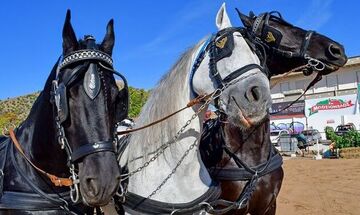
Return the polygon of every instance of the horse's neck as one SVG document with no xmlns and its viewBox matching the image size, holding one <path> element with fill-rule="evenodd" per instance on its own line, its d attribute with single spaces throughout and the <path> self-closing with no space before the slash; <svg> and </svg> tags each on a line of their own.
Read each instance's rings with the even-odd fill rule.
<svg viewBox="0 0 360 215">
<path fill-rule="evenodd" d="M 258 165 L 267 160 L 271 144 L 270 145 L 269 128 L 269 121 L 267 120 L 252 130 L 248 131 L 243 131 L 238 128 L 228 124 L 224 128 L 228 148 L 229 146 L 233 153 L 234 151 L 238 157 L 249 165 L 254 166 Z"/>
<path fill-rule="evenodd" d="M 179 161 L 184 154 L 188 153 L 185 159 L 166 183 L 152 198 L 159 201 L 170 203 L 184 203 L 192 201 L 206 192 L 211 182 L 211 180 L 198 154 L 197 145 L 191 150 L 187 152 L 190 146 L 198 140 L 200 136 L 202 127 L 201 125 L 202 119 L 196 118 L 192 122 L 179 137 L 177 142 L 173 144 L 161 155 L 147 167 L 130 178 L 129 191 L 145 197 L 149 196 L 164 180 L 173 170 L 177 166 Z M 195 113 L 195 109 L 188 109 L 178 114 L 176 122 L 165 122 L 154 126 L 160 126 L 163 130 L 159 134 L 153 135 L 143 136 L 147 134 L 140 135 L 135 133 L 131 138 L 129 151 L 132 151 L 131 147 L 145 147 L 149 149 L 147 152 L 143 151 L 144 155 L 153 152 L 155 148 L 146 147 L 146 144 L 154 144 L 154 141 L 159 141 L 162 143 L 166 143 L 172 140 L 176 133 L 191 117 Z M 141 166 L 154 155 L 150 154 L 149 155 L 131 162 L 128 165 L 130 172 Z M 185 106 L 190 99 L 190 97 L 179 96 L 173 99 L 185 99 L 180 106 Z M 174 123 L 176 128 L 169 132 L 169 127 L 174 127 Z M 159 128 L 153 128 L 154 132 L 159 131 Z M 151 136 L 157 140 L 148 139 Z M 166 102 L 171 104 L 171 100 Z M 142 156 L 140 153 L 136 156 Z"/>
<path fill-rule="evenodd" d="M 50 89 L 51 85 L 47 83 L 44 89 L 35 102 L 28 117 L 21 125 L 16 132 L 16 136 L 25 153 L 36 165 L 46 171 L 56 175 L 61 175 L 68 174 L 68 170 L 66 164 L 66 156 L 56 140 L 56 133 L 54 123 L 53 108 L 50 102 Z M 29 166 L 24 159 L 18 158 L 22 156 L 17 152 L 16 155 L 20 166 Z M 30 171 L 35 172 L 34 168 L 29 168 Z"/>
</svg>

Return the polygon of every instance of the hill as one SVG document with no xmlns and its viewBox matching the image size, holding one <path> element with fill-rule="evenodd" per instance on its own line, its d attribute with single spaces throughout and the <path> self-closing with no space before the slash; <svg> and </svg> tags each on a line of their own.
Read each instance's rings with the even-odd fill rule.
<svg viewBox="0 0 360 215">
<path fill-rule="evenodd" d="M 18 126 L 21 122 L 25 120 L 28 115 L 33 104 L 40 92 L 37 92 L 32 94 L 21 96 L 4 100 L 0 100 L 0 134 L 10 127 Z M 145 103 L 149 95 L 149 91 L 148 90 L 133 88 L 135 87 L 129 87 L 130 97 L 130 102 L 129 117 L 133 118 L 137 117 L 140 112 L 142 107 Z"/>
</svg>

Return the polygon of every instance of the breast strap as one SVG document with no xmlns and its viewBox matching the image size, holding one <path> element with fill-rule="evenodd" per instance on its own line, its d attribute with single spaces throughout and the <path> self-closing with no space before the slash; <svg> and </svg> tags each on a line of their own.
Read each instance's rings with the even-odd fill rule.
<svg viewBox="0 0 360 215">
<path fill-rule="evenodd" d="M 208 169 L 208 170 L 213 179 L 219 180 L 230 181 L 245 181 L 250 180 L 253 176 L 253 174 L 248 171 L 244 168 L 235 167 L 229 168 L 212 167 Z M 282 156 L 278 153 L 272 155 L 271 161 L 268 166 L 263 172 L 259 172 L 258 175 L 260 177 L 268 174 L 276 170 L 282 166 L 283 162 Z M 264 168 L 266 166 L 266 162 L 259 165 L 252 168 L 252 169 L 256 170 L 260 170 Z"/>
<path fill-rule="evenodd" d="M 207 205 L 206 203 L 214 201 L 218 199 L 221 193 L 221 186 L 217 183 L 210 186 L 208 190 L 202 195 L 196 199 L 190 202 L 186 203 L 168 203 L 154 200 L 146 198 L 130 192 L 126 193 L 126 202 L 124 203 L 124 207 L 131 210 L 142 213 L 149 214 L 172 214 L 176 215 L 183 214 L 192 214 L 204 210 Z"/>
</svg>

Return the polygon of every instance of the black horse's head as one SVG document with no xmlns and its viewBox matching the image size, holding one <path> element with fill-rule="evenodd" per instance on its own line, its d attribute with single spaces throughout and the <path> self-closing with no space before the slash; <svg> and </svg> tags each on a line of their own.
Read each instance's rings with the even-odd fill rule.
<svg viewBox="0 0 360 215">
<path fill-rule="evenodd" d="M 313 31 L 307 31 L 293 25 L 285 21 L 279 12 L 263 13 L 256 17 L 251 11 L 248 17 L 237 10 L 240 17 L 249 34 L 250 39 L 255 39 L 263 45 L 267 50 L 267 52 L 276 55 L 277 59 L 281 58 L 282 60 L 276 62 L 269 58 L 267 64 L 272 74 L 282 74 L 298 66 L 310 63 L 316 67 L 318 71 L 323 74 L 327 74 L 337 70 L 338 68 L 343 66 L 347 61 L 347 57 L 345 54 L 344 48 L 340 43 L 336 42 L 329 38 Z M 306 75 L 311 74 L 312 70 L 308 70 L 303 73 Z"/>
<path fill-rule="evenodd" d="M 111 57 L 114 44 L 114 40 L 113 19 L 108 23 L 105 38 L 101 44 L 96 44 L 94 37 L 90 36 L 85 36 L 83 40 L 78 41 L 76 37 L 70 21 L 70 11 L 68 11 L 63 29 L 63 58 L 59 63 L 55 80 L 53 84 L 54 101 L 56 109 L 56 121 L 60 144 L 65 148 L 73 166 L 78 167 L 78 171 L 80 190 L 84 201 L 91 206 L 98 206 L 107 204 L 117 190 L 120 179 L 120 175 L 118 163 L 115 155 L 113 142 L 115 137 L 114 133 L 116 121 L 120 121 L 127 116 L 128 96 L 126 80 L 124 78 L 125 86 L 120 92 L 113 75 L 115 72 L 112 68 L 112 61 Z"/>
</svg>

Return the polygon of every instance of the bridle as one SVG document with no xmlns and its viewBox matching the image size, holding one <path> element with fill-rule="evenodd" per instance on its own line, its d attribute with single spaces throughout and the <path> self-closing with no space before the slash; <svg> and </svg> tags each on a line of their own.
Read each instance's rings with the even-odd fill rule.
<svg viewBox="0 0 360 215">
<path fill-rule="evenodd" d="M 333 69 L 334 67 L 318 59 L 312 57 L 307 53 L 308 49 L 311 39 L 315 32 L 311 30 L 307 31 L 303 40 L 299 51 L 295 52 L 281 49 L 280 44 L 283 36 L 281 32 L 269 24 L 269 20 L 273 20 L 277 21 L 286 25 L 293 26 L 284 20 L 281 15 L 278 11 L 272 11 L 270 12 L 263 13 L 256 17 L 251 27 L 252 28 L 245 28 L 244 34 L 248 43 L 250 47 L 252 47 L 256 50 L 263 50 L 263 54 L 258 54 L 259 58 L 262 58 L 263 63 L 267 61 L 267 57 L 266 50 L 267 50 L 272 54 L 277 54 L 285 57 L 290 59 L 293 58 L 299 58 L 304 60 L 305 64 L 295 68 L 286 73 L 285 76 L 293 72 L 302 71 L 306 75 L 310 75 L 314 71 L 318 72 L 313 80 L 309 84 L 301 95 L 284 108 L 278 111 L 270 114 L 272 115 L 278 113 L 288 108 L 298 101 L 309 89 L 322 79 L 322 71 L 326 68 Z M 236 8 L 239 16 L 241 15 L 240 11 Z M 250 15 L 253 17 L 256 15 Z M 269 74 L 270 79 L 271 74 Z"/>
<path fill-rule="evenodd" d="M 243 74 L 253 69 L 258 69 L 268 77 L 268 72 L 267 68 L 263 62 L 262 66 L 252 63 L 253 64 L 248 64 L 232 72 L 228 76 L 222 77 L 217 68 L 217 63 L 224 58 L 231 56 L 234 48 L 234 39 L 233 32 L 239 32 L 243 34 L 244 29 L 239 27 L 229 27 L 209 36 L 209 37 L 203 44 L 200 48 L 191 68 L 190 77 L 190 88 L 192 93 L 195 97 L 199 95 L 194 90 L 193 82 L 193 78 L 196 72 L 206 55 L 206 53 L 209 53 L 209 70 L 211 77 L 215 81 L 217 89 L 222 89 L 225 85 L 234 81 Z M 215 105 L 219 108 L 217 100 L 215 101 Z"/>
<path fill-rule="evenodd" d="M 86 36 L 85 39 L 87 43 L 87 49 L 76 51 L 65 56 L 58 64 L 55 80 L 52 83 L 52 96 L 51 100 L 54 108 L 56 129 L 57 133 L 57 139 L 62 149 L 64 149 L 67 155 L 67 164 L 70 171 L 73 184 L 70 188 L 70 197 L 73 202 L 77 202 L 79 199 L 79 181 L 77 173 L 75 171 L 75 164 L 83 158 L 91 154 L 107 151 L 115 153 L 114 142 L 116 138 L 114 134 L 114 139 L 108 139 L 82 145 L 75 149 L 71 147 L 66 137 L 63 125 L 67 118 L 68 118 L 67 89 L 78 77 L 85 73 L 84 80 L 84 90 L 91 100 L 95 99 L 100 90 L 101 86 L 98 66 L 107 71 L 119 76 L 123 79 L 125 85 L 124 88 L 127 88 L 127 82 L 123 75 L 113 70 L 113 62 L 111 57 L 105 53 L 95 49 L 95 39 L 91 36 Z M 60 75 L 65 68 L 78 62 L 85 62 L 85 63 L 77 66 L 70 71 L 70 75 L 66 76 L 61 81 Z"/>
<path fill-rule="evenodd" d="M 316 32 L 311 30 L 307 31 L 301 45 L 300 50 L 295 52 L 287 50 L 283 50 L 279 48 L 283 36 L 281 32 L 269 24 L 269 20 L 274 20 L 287 25 L 292 26 L 292 25 L 283 19 L 281 15 L 278 11 L 272 11 L 270 12 L 263 13 L 256 17 L 251 27 L 246 29 L 245 35 L 249 42 L 261 47 L 261 49 L 266 49 L 275 54 L 283 56 L 287 58 L 299 58 L 303 59 L 306 63 L 306 67 L 301 68 L 305 75 L 310 75 L 314 71 L 321 71 L 327 68 L 331 69 L 334 67 L 316 58 L 311 57 L 308 53 L 308 48 L 312 37 Z M 240 11 L 236 8 L 236 9 L 240 17 Z"/>
</svg>

